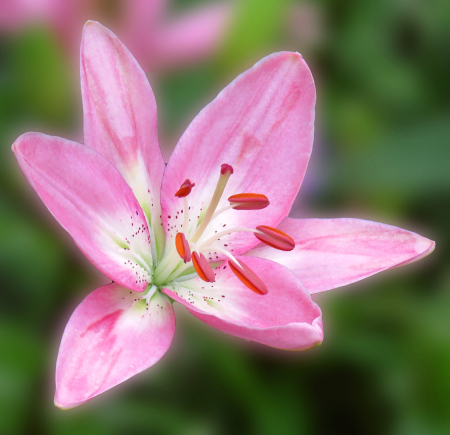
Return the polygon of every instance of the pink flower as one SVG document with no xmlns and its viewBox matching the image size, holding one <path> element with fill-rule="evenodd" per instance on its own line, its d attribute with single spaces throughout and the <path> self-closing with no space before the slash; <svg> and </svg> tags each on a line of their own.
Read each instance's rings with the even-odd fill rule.
<svg viewBox="0 0 450 435">
<path fill-rule="evenodd" d="M 306 350 L 323 342 L 321 311 L 309 295 L 351 283 L 383 270 L 413 262 L 431 252 L 435 243 L 414 233 L 384 224 L 354 219 L 311 219 L 297 220 L 286 218 L 303 179 L 313 143 L 315 91 L 312 75 L 299 53 L 282 52 L 269 55 L 232 82 L 191 122 L 165 168 L 158 144 L 156 106 L 153 93 L 142 69 L 114 34 L 94 21 L 85 25 L 81 49 L 81 81 L 84 110 L 85 145 L 37 133 L 26 133 L 12 146 L 24 175 L 58 221 L 66 229 L 89 260 L 114 282 L 94 290 L 75 310 L 64 331 L 57 362 L 55 404 L 62 409 L 77 406 L 156 363 L 170 347 L 176 325 L 171 299 L 182 304 L 195 316 L 211 326 L 236 336 L 286 350 Z"/>
<path fill-rule="evenodd" d="M 163 68 L 196 61 L 213 53 L 221 42 L 231 18 L 232 10 L 230 2 L 220 1 L 194 8 L 182 15 L 168 18 L 168 0 L 122 0 L 114 6 L 109 5 L 111 10 L 105 10 L 104 2 L 97 0 L 0 0 L 0 30 L 14 31 L 34 22 L 43 23 L 51 27 L 69 47 L 78 50 L 79 44 L 79 27 L 89 19 L 107 19 L 114 11 L 116 16 L 112 20 L 118 34 L 127 44 L 130 50 L 145 69 Z"/>
</svg>

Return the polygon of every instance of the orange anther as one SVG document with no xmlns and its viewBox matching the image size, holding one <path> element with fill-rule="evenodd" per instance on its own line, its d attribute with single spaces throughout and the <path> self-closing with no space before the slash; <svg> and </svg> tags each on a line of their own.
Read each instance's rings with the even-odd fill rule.
<svg viewBox="0 0 450 435">
<path fill-rule="evenodd" d="M 176 236 L 175 241 L 176 249 L 181 258 L 184 260 L 184 263 L 191 261 L 191 253 L 189 245 L 183 233 L 177 233 Z"/>
<path fill-rule="evenodd" d="M 289 236 L 285 233 L 275 228 L 270 227 L 266 226 L 257 226 L 256 229 L 262 233 L 254 233 L 255 236 L 262 242 L 276 249 L 287 251 L 292 251 L 295 247 L 295 241 Z"/>
<path fill-rule="evenodd" d="M 251 290 L 256 293 L 260 295 L 266 295 L 268 292 L 268 288 L 260 278 L 241 260 L 235 260 L 239 263 L 238 267 L 233 261 L 229 261 L 229 265 L 231 269 L 240 281 Z"/>
<path fill-rule="evenodd" d="M 203 254 L 192 251 L 192 259 L 194 267 L 197 273 L 202 280 L 208 282 L 215 282 L 215 275 L 213 270 L 207 261 Z"/>
<path fill-rule="evenodd" d="M 190 183 L 192 182 L 188 179 L 186 179 L 182 184 L 180 188 L 175 194 L 176 197 L 182 198 L 188 196 L 191 192 L 192 189 L 195 185 L 195 183 Z"/>
<path fill-rule="evenodd" d="M 261 194 L 251 193 L 242 193 L 230 196 L 228 199 L 231 205 L 238 204 L 232 208 L 235 210 L 257 210 L 266 208 L 270 203 L 268 199 L 265 195 Z"/>
</svg>

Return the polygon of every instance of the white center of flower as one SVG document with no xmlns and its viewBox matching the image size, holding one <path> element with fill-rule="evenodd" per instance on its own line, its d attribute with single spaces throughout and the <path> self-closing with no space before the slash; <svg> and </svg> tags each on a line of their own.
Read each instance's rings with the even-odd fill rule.
<svg viewBox="0 0 450 435">
<path fill-rule="evenodd" d="M 205 212 L 198 224 L 190 233 L 187 231 L 189 219 L 189 209 L 187 198 L 195 184 L 187 180 L 182 185 L 175 195 L 184 201 L 183 220 L 182 232 L 177 232 L 174 243 L 166 246 L 166 254 L 161 262 L 155 267 L 153 283 L 157 286 L 161 286 L 185 275 L 197 274 L 203 280 L 209 282 L 215 282 L 214 268 L 221 264 L 211 256 L 207 260 L 204 254 L 214 252 L 217 258 L 221 254 L 229 259 L 230 268 L 247 287 L 259 294 L 266 294 L 268 290 L 264 283 L 241 261 L 235 258 L 228 250 L 223 247 L 211 246 L 222 237 L 238 231 L 252 231 L 259 240 L 277 249 L 286 250 L 291 250 L 295 247 L 295 243 L 289 236 L 274 228 L 263 226 L 259 226 L 255 229 L 243 227 L 238 227 L 220 231 L 216 231 L 214 235 L 199 243 L 203 234 L 213 220 L 220 214 L 232 208 L 236 210 L 258 210 L 267 207 L 270 203 L 265 195 L 252 193 L 243 193 L 234 195 L 228 198 L 231 205 L 216 210 L 230 177 L 234 171 L 230 165 L 222 164 L 219 179 L 213 195 Z"/>
</svg>

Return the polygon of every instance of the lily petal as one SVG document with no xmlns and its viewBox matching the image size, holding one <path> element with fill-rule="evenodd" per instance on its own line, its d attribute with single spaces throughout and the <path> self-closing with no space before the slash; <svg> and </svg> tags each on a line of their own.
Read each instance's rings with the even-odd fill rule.
<svg viewBox="0 0 450 435">
<path fill-rule="evenodd" d="M 210 325 L 229 334 L 277 348 L 289 350 L 306 350 L 321 343 L 323 339 L 323 332 L 320 308 L 311 299 L 310 294 L 294 274 L 282 266 L 268 260 L 250 257 L 237 257 L 244 260 L 247 264 L 270 289 L 267 295 L 258 295 L 245 286 L 231 271 L 227 261 L 215 270 L 216 278 L 215 283 L 207 283 L 197 278 L 189 280 L 174 282 L 164 287 L 163 292 L 182 304 L 196 317 Z"/>
<path fill-rule="evenodd" d="M 355 282 L 387 269 L 407 264 L 416 261 L 432 252 L 436 243 L 415 233 L 396 227 L 380 223 L 358 219 L 345 218 L 337 219 L 291 219 L 287 218 L 277 227 L 282 231 L 287 232 L 295 241 L 296 245 L 294 251 L 286 252 L 275 250 L 261 244 L 249 251 L 247 255 L 267 258 L 283 265 L 294 272 L 304 284 L 310 293 L 315 293 L 335 288 Z"/>
<path fill-rule="evenodd" d="M 219 3 L 213 4 L 205 4 L 178 17 L 173 18 L 164 25 L 160 27 L 154 36 L 155 40 L 147 43 L 153 43 L 153 62 L 150 52 L 148 56 L 153 67 L 157 67 L 178 65 L 199 60 L 211 54 L 218 48 L 227 30 L 233 11 L 230 3 Z"/>
<path fill-rule="evenodd" d="M 173 339 L 175 328 L 175 317 L 171 303 L 167 297 L 158 292 L 152 296 L 147 306 L 145 299 L 137 299 L 137 294 L 112 282 L 95 290 L 83 300 L 73 313 L 65 329 L 59 351 L 56 370 L 56 384 L 55 405 L 63 409 L 68 409 L 82 404 L 103 392 L 139 373 L 156 363 L 167 351 Z"/>
<path fill-rule="evenodd" d="M 131 289 L 143 291 L 149 282 L 152 262 L 148 228 L 143 212 L 131 190 L 119 172 L 103 157 L 95 151 L 80 144 L 56 137 L 35 133 L 28 133 L 19 137 L 13 145 L 13 150 L 24 174 L 31 185 L 57 220 L 70 234 L 79 248 L 96 267 L 111 279 Z"/>
<path fill-rule="evenodd" d="M 196 225 L 200 210 L 209 203 L 219 178 L 221 164 L 230 164 L 234 169 L 218 207 L 228 206 L 228 196 L 244 192 L 252 192 L 267 195 L 271 205 L 263 210 L 242 211 L 229 210 L 216 217 L 200 240 L 204 240 L 214 234 L 214 230 L 238 226 L 255 227 L 261 224 L 276 227 L 287 214 L 302 182 L 312 148 L 315 95 L 313 79 L 306 64 L 298 53 L 280 52 L 266 57 L 236 79 L 228 86 L 195 118 L 181 138 L 169 161 L 163 180 L 161 196 L 164 226 L 168 239 L 181 229 L 168 218 L 181 210 L 183 205 L 174 195 L 184 180 L 188 178 L 197 185 L 188 198 L 191 209 L 191 226 Z M 254 246 L 258 242 L 251 233 L 235 233 L 216 242 L 217 247 L 232 243 L 235 254 L 239 255 Z"/>
<path fill-rule="evenodd" d="M 128 50 L 111 31 L 96 22 L 88 21 L 85 26 L 81 46 L 81 81 L 84 116 L 84 139 L 85 145 L 98 151 L 118 169 L 132 189 L 154 230 L 162 232 L 159 218 L 160 212 L 159 200 L 161 181 L 165 166 L 158 143 L 157 124 L 157 111 L 154 95 L 144 72 Z"/>
</svg>

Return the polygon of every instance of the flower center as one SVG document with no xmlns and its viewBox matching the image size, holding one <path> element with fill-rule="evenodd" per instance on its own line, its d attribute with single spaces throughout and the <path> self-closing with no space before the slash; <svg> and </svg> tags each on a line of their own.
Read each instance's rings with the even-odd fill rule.
<svg viewBox="0 0 450 435">
<path fill-rule="evenodd" d="M 174 195 L 184 201 L 184 220 L 181 231 L 176 234 L 174 244 L 166 247 L 167 253 L 163 259 L 157 266 L 154 272 L 154 282 L 158 287 L 172 281 L 182 275 L 190 275 L 195 272 L 205 282 L 215 282 L 214 270 L 219 264 L 210 257 L 208 261 L 203 253 L 212 252 L 218 253 L 228 258 L 231 271 L 251 290 L 260 295 L 267 294 L 268 290 L 264 282 L 241 260 L 236 259 L 229 250 L 221 247 L 213 246 L 213 243 L 234 232 L 243 231 L 252 232 L 262 242 L 276 249 L 287 251 L 294 249 L 295 243 L 291 237 L 277 229 L 261 225 L 254 228 L 238 227 L 216 232 L 213 236 L 198 243 L 205 231 L 216 216 L 230 209 L 239 210 L 259 210 L 267 207 L 270 203 L 265 195 L 257 193 L 239 193 L 228 197 L 229 205 L 218 209 L 217 208 L 229 179 L 234 171 L 231 165 L 222 164 L 219 179 L 212 197 L 204 214 L 199 220 L 198 225 L 189 233 L 188 228 L 190 207 L 187 198 L 195 185 L 188 178 Z"/>
</svg>

